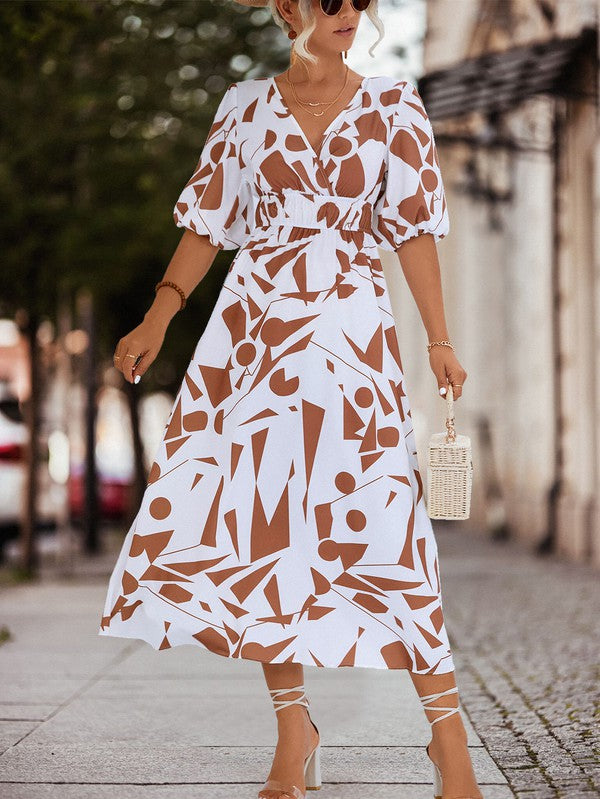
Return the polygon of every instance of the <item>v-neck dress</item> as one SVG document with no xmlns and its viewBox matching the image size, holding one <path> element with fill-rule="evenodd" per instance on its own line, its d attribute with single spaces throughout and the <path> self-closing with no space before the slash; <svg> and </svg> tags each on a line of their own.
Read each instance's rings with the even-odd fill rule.
<svg viewBox="0 0 600 799">
<path fill-rule="evenodd" d="M 223 656 L 272 663 L 292 662 L 321 667 L 369 667 L 435 674 L 453 671 L 454 663 L 444 622 L 437 545 L 426 509 L 400 349 L 378 248 L 393 252 L 408 238 L 430 232 L 438 242 L 449 230 L 448 212 L 432 128 L 416 87 L 408 81 L 380 75 L 367 78 L 325 132 L 317 154 L 271 77 L 231 83 L 224 93 L 196 167 L 174 206 L 174 223 L 206 237 L 218 248 L 236 250 L 208 324 L 198 341 L 171 409 L 137 516 L 127 534 L 110 579 L 99 635 L 142 639 L 160 650 L 190 643 Z"/>
</svg>

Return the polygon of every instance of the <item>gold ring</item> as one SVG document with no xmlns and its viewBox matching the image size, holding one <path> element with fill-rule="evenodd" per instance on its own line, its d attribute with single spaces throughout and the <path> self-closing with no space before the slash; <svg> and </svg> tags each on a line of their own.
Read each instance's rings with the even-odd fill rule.
<svg viewBox="0 0 600 799">
<path fill-rule="evenodd" d="M 454 387 L 462 387 L 462 384 L 450 384 Z"/>
<path fill-rule="evenodd" d="M 121 356 L 115 355 L 113 356 L 113 360 L 120 360 L 121 358 Z"/>
<path fill-rule="evenodd" d="M 127 354 L 123 357 L 131 357 L 135 359 L 136 359 L 142 356 L 138 356 L 130 354 Z"/>
</svg>

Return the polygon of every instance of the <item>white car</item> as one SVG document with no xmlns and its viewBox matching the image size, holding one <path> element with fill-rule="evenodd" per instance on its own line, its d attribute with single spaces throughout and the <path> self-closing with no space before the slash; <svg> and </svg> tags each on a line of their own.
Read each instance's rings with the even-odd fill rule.
<svg viewBox="0 0 600 799">
<path fill-rule="evenodd" d="M 6 540 L 17 537 L 24 514 L 27 483 L 27 448 L 29 435 L 27 426 L 21 415 L 18 400 L 4 393 L 0 397 L 0 550 Z M 56 524 L 54 503 L 51 494 L 51 482 L 48 470 L 47 459 L 42 457 L 38 466 L 37 525 L 43 529 L 54 528 Z"/>
<path fill-rule="evenodd" d="M 20 417 L 17 401 L 5 401 L 0 404 L 0 526 L 18 525 L 23 514 L 23 505 L 26 474 L 25 469 L 25 461 L 28 436 L 27 426 Z M 9 412 L 13 407 L 15 412 Z"/>
</svg>

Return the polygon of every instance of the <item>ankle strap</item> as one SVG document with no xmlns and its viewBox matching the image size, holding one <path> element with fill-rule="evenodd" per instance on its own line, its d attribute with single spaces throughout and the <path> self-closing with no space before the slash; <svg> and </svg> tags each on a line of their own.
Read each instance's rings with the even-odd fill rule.
<svg viewBox="0 0 600 799">
<path fill-rule="evenodd" d="M 309 703 L 308 699 L 304 694 L 296 699 L 286 700 L 282 700 L 275 698 L 280 694 L 295 691 L 300 691 L 304 692 L 304 685 L 300 685 L 296 687 L 290 688 L 268 689 L 272 697 L 274 706 L 276 711 L 280 710 L 288 706 L 295 704 L 299 704 L 308 707 Z"/>
<path fill-rule="evenodd" d="M 438 705 L 431 707 L 426 707 L 427 703 L 436 700 L 445 695 L 458 692 L 458 687 L 456 686 L 445 691 L 419 697 L 421 702 L 426 710 L 434 711 L 441 710 L 449 711 L 429 722 L 433 724 L 459 711 L 459 706 L 453 707 L 438 706 Z"/>
</svg>

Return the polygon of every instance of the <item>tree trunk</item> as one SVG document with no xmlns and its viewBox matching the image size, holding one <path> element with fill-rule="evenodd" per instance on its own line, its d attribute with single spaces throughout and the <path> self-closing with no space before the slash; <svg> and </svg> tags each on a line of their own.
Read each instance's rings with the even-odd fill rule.
<svg viewBox="0 0 600 799">
<path fill-rule="evenodd" d="M 97 554 L 100 550 L 99 525 L 98 480 L 95 455 L 97 411 L 96 407 L 97 387 L 96 364 L 96 335 L 93 296 L 89 291 L 85 290 L 80 293 L 78 297 L 79 312 L 82 326 L 88 335 L 88 346 L 85 353 L 85 367 L 84 371 L 86 388 L 85 433 L 86 439 L 85 468 L 84 516 L 83 520 L 84 530 L 84 547 L 86 554 Z"/>
<path fill-rule="evenodd" d="M 38 315 L 31 312 L 29 316 L 25 331 L 28 342 L 29 351 L 30 383 L 31 389 L 29 398 L 22 404 L 28 430 L 28 442 L 26 448 L 26 484 L 21 531 L 21 557 L 22 569 L 28 577 L 35 577 L 39 567 L 39 555 L 36 546 L 38 478 L 40 417 L 40 393 L 41 389 L 40 370 L 40 357 L 37 336 L 39 321 Z"/>
<path fill-rule="evenodd" d="M 142 500 L 144 491 L 147 483 L 147 477 L 143 459 L 143 449 L 140 431 L 139 400 L 139 392 L 137 387 L 133 384 L 126 381 L 126 386 L 130 412 L 134 457 L 134 478 L 131 495 L 128 526 L 132 525 Z"/>
</svg>

